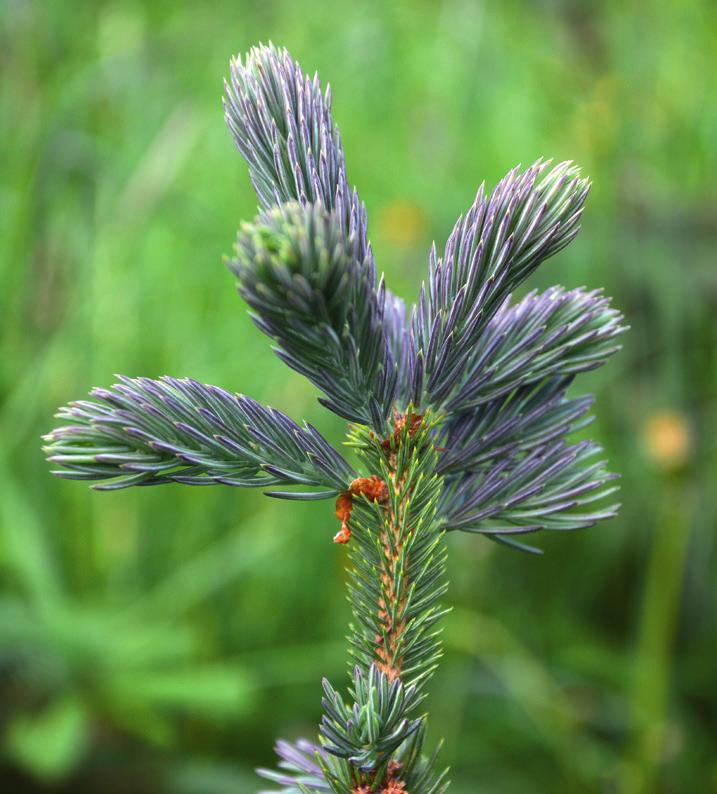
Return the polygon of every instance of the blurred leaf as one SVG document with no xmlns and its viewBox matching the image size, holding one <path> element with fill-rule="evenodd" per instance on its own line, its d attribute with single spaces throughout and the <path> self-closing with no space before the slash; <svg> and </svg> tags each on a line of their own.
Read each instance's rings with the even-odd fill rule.
<svg viewBox="0 0 717 794">
<path fill-rule="evenodd" d="M 139 703 L 153 708 L 177 711 L 213 719 L 223 719 L 245 713 L 250 709 L 254 701 L 255 685 L 250 675 L 238 666 L 215 665 L 183 670 L 168 669 L 155 672 L 135 672 L 130 675 L 113 677 L 108 683 L 113 697 L 125 704 Z"/>
<path fill-rule="evenodd" d="M 230 794 L 234 794 L 255 789 L 258 784 L 258 779 L 255 774 L 232 764 L 197 758 L 189 760 L 183 760 L 175 765 L 169 774 L 170 788 L 173 794 Z"/>
<path fill-rule="evenodd" d="M 0 501 L 0 564 L 9 569 L 33 598 L 45 603 L 60 598 L 61 592 L 56 571 L 41 528 L 31 504 L 27 502 L 24 494 L 0 454 L 0 481 L 2 485 L 3 495 Z"/>
<path fill-rule="evenodd" d="M 589 715 L 582 713 L 579 703 L 573 700 L 557 678 L 556 671 L 549 669 L 501 620 L 485 617 L 474 611 L 465 609 L 453 609 L 446 622 L 446 645 L 472 655 L 493 674 L 505 691 L 505 697 L 511 706 L 517 706 L 530 724 L 536 740 L 540 740 L 544 747 L 550 750 L 566 773 L 577 773 L 587 778 L 600 768 L 602 749 L 599 744 L 587 741 Z"/>
<path fill-rule="evenodd" d="M 9 725 L 5 738 L 5 749 L 16 762 L 39 777 L 45 779 L 55 779 L 65 776 L 77 765 L 87 746 L 89 738 L 89 726 L 87 714 L 84 706 L 79 700 L 69 697 L 53 702 L 40 712 L 31 714 L 23 713 L 16 716 Z"/>
<path fill-rule="evenodd" d="M 280 546 L 288 544 L 299 530 L 299 526 L 287 527 L 265 526 L 262 532 L 234 532 L 222 537 L 208 548 L 183 564 L 142 597 L 140 604 L 133 605 L 143 613 L 149 610 L 161 615 L 179 615 L 195 607 L 239 577 L 242 573 L 252 570 L 266 562 Z"/>
</svg>

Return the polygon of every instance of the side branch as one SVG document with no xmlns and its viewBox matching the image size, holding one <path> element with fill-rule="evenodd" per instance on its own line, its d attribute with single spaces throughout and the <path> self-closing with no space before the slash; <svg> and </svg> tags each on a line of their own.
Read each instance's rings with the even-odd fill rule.
<svg viewBox="0 0 717 794">
<path fill-rule="evenodd" d="M 300 426 L 278 410 L 264 406 L 246 397 L 189 379 L 162 378 L 158 380 L 120 377 L 120 382 L 109 389 L 93 389 L 90 400 L 78 401 L 60 409 L 57 416 L 66 423 L 45 436 L 48 459 L 61 468 L 54 472 L 60 477 L 100 482 L 93 487 L 104 490 L 176 482 L 194 485 L 222 484 L 258 488 L 277 484 L 321 486 L 329 490 L 317 492 L 271 492 L 275 496 L 286 498 L 328 498 L 341 491 L 354 475 L 350 466 L 311 425 Z"/>
</svg>

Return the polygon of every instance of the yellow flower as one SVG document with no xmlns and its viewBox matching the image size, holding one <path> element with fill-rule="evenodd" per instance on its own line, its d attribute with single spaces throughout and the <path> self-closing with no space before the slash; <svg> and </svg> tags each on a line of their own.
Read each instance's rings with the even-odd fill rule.
<svg viewBox="0 0 717 794">
<path fill-rule="evenodd" d="M 646 420 L 643 427 L 643 440 L 645 449 L 648 456 L 653 462 L 662 468 L 672 470 L 678 469 L 687 463 L 692 449 L 692 433 L 686 417 L 677 411 L 666 410 L 655 413 Z"/>
<path fill-rule="evenodd" d="M 425 213 L 417 204 L 403 200 L 397 200 L 380 209 L 379 222 L 381 233 L 390 244 L 398 248 L 409 249 L 413 247 L 422 240 L 423 235 L 428 223 Z"/>
</svg>

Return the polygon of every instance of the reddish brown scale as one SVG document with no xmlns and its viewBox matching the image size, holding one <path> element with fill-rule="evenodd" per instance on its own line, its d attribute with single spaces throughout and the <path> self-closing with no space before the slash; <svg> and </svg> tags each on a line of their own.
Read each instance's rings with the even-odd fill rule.
<svg viewBox="0 0 717 794">
<path fill-rule="evenodd" d="M 394 420 L 394 431 L 392 435 L 382 441 L 381 445 L 384 451 L 388 453 L 391 449 L 392 445 L 395 445 L 399 440 L 401 433 L 406 426 L 407 422 L 407 415 L 395 413 Z M 412 438 L 419 429 L 424 418 L 422 414 L 412 414 L 408 423 L 408 435 Z"/>
<path fill-rule="evenodd" d="M 390 781 L 386 787 L 382 789 L 381 794 L 409 794 L 406 788 L 406 784 L 402 781 Z"/>
<path fill-rule="evenodd" d="M 348 524 L 352 511 L 352 494 L 348 491 L 340 493 L 336 501 L 336 516 L 341 522 L 341 528 L 338 533 L 334 536 L 334 542 L 343 544 L 348 542 L 351 536 L 351 532 Z"/>
<path fill-rule="evenodd" d="M 388 501 L 388 488 L 385 482 L 373 474 L 372 476 L 355 479 L 349 486 L 349 490 L 340 494 L 336 502 L 336 516 L 341 522 L 341 528 L 334 538 L 335 543 L 345 544 L 351 539 L 351 533 L 349 522 L 353 508 L 353 496 L 364 496 L 371 501 L 382 503 Z"/>
<path fill-rule="evenodd" d="M 388 499 L 388 488 L 385 482 L 373 474 L 371 477 L 359 478 L 354 480 L 350 486 L 350 493 L 353 495 L 363 495 L 372 501 L 376 501 L 382 503 Z"/>
<path fill-rule="evenodd" d="M 390 760 L 387 769 L 387 775 L 389 779 L 393 779 L 397 777 L 403 767 L 402 763 L 396 760 Z"/>
<path fill-rule="evenodd" d="M 395 779 L 402 768 L 402 763 L 391 759 L 388 766 L 386 780 L 382 783 L 382 787 L 379 794 L 409 794 L 406 788 L 406 783 Z M 375 790 L 367 785 L 360 785 L 352 789 L 352 794 L 370 794 Z"/>
</svg>

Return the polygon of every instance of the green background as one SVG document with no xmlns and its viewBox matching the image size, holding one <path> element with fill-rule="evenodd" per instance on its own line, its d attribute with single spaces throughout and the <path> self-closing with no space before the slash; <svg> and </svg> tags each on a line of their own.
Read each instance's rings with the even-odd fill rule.
<svg viewBox="0 0 717 794">
<path fill-rule="evenodd" d="M 190 376 L 250 395 L 313 423 L 339 444 L 343 423 L 317 406 L 315 389 L 281 364 L 249 321 L 223 262 L 239 222 L 257 209 L 246 170 L 224 125 L 220 100 L 229 57 L 260 41 L 274 40 L 331 83 L 352 181 L 367 205 L 377 261 L 398 294 L 414 299 L 432 239 L 442 242 L 484 178 L 491 187 L 511 166 L 545 156 L 578 161 L 594 181 L 580 238 L 534 277 L 532 285 L 605 286 L 632 326 L 621 355 L 579 384 L 599 397 L 593 432 L 622 476 L 621 516 L 583 533 L 540 536 L 544 558 L 524 556 L 469 535 L 449 537 L 452 614 L 445 621 L 445 660 L 431 687 L 431 738 L 443 737 L 456 793 L 717 792 L 717 531 L 717 372 L 716 5 L 708 0 L 525 1 L 291 2 L 107 2 L 1 0 L 0 284 L 0 789 L 10 792 L 222 794 L 258 790 L 253 767 L 271 764 L 274 737 L 313 735 L 320 715 L 320 676 L 340 682 L 345 672 L 344 552 L 330 542 L 337 526 L 329 503 L 289 504 L 235 489 L 166 487 L 103 495 L 50 477 L 39 446 L 56 407 L 112 380 L 113 373 Z"/>
</svg>

